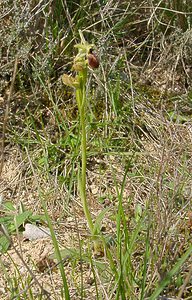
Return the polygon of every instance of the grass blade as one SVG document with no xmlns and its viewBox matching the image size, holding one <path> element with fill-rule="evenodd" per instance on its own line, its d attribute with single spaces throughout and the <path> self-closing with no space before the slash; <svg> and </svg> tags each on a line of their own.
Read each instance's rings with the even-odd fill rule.
<svg viewBox="0 0 192 300">
<path fill-rule="evenodd" d="M 178 272 L 181 267 L 185 262 L 191 254 L 192 252 L 192 245 L 191 245 L 188 250 L 184 253 L 175 265 L 169 273 L 168 271 L 168 273 L 163 280 L 162 280 L 157 288 L 149 298 L 148 300 L 156 300 L 157 298 L 164 289 L 170 282 L 173 276 Z"/>
</svg>

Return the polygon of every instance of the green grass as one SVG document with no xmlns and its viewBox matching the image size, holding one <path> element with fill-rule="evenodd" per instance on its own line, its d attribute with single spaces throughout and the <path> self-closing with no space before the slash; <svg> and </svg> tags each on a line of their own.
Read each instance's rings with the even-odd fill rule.
<svg viewBox="0 0 192 300">
<path fill-rule="evenodd" d="M 17 53 L 19 61 L 14 93 L 11 102 L 6 133 L 4 169 L 0 189 L 3 199 L 0 209 L 1 231 L 0 235 L 1 255 L 0 285 L 4 292 L 1 299 L 49 299 L 42 292 L 46 281 L 51 299 L 105 299 L 154 300 L 161 296 L 190 299 L 191 278 L 189 278 L 191 261 L 191 182 L 192 154 L 190 69 L 191 61 L 191 1 L 146 1 L 65 1 L 61 0 L 44 2 L 32 1 L 27 5 L 18 0 L 12 11 L 12 3 L 2 4 L 1 34 L 3 38 L 1 53 L 1 97 L 2 109 L 8 95 L 14 59 Z M 81 163 L 81 126 L 74 91 L 62 84 L 61 75 L 71 73 L 71 62 L 76 54 L 73 46 L 79 42 L 79 29 L 89 43 L 95 43 L 100 61 L 100 68 L 94 72 L 90 69 L 87 86 L 86 137 L 87 141 L 86 188 L 87 199 L 97 240 L 103 244 L 100 255 L 93 251 L 93 240 L 86 223 L 78 188 L 78 176 Z M 50 257 L 54 258 L 55 266 L 41 273 L 37 270 L 40 257 L 28 261 L 29 268 L 24 274 L 13 257 L 14 246 L 22 231 L 24 223 L 37 221 L 30 218 L 42 213 L 51 232 L 51 242 L 55 250 Z M 15 250 L 24 248 L 30 256 L 38 249 L 38 243 L 20 241 Z M 28 214 L 20 211 L 20 202 Z M 4 209 L 7 202 L 13 210 Z M 0 115 L 0 124 L 4 118 Z M 7 238 L 4 229 L 9 233 Z M 21 258 L 25 254 L 20 251 Z"/>
</svg>

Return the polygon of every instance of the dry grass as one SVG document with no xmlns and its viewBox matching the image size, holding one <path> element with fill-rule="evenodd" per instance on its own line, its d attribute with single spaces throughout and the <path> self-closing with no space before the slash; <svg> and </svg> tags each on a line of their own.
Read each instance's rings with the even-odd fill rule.
<svg viewBox="0 0 192 300">
<path fill-rule="evenodd" d="M 2 42 L 1 65 L 0 124 L 3 124 L 4 111 L 9 95 L 15 57 L 20 57 L 14 92 L 11 99 L 5 146 L 5 156 L 0 185 L 0 193 L 3 197 L 3 202 L 10 201 L 14 203 L 18 211 L 21 203 L 34 213 L 43 213 L 42 204 L 43 199 L 53 224 L 60 247 L 77 249 L 75 253 L 65 255 L 64 262 L 71 299 L 124 299 L 122 295 L 117 296 L 120 288 L 125 289 L 127 300 L 147 299 L 191 244 L 192 219 L 191 215 L 192 193 L 192 136 L 190 80 L 191 50 L 191 28 L 185 28 L 186 22 L 191 20 L 190 10 L 191 4 L 186 1 L 179 7 L 173 6 L 181 1 L 176 1 L 168 7 L 163 1 L 134 1 L 130 4 L 125 1 L 108 1 L 99 5 L 97 1 L 88 1 L 86 7 L 75 2 L 61 1 L 33 1 L 26 3 L 18 0 L 16 5 L 1 3 L 1 35 L 5 37 Z M 73 55 L 73 45 L 78 39 L 77 33 L 79 28 L 83 29 L 87 39 L 97 44 L 100 61 L 100 69 L 95 73 L 90 73 L 89 85 L 90 89 L 87 119 L 88 127 L 87 196 L 93 218 L 106 209 L 102 224 L 102 235 L 110 240 L 108 251 L 103 257 L 95 257 L 91 247 L 91 241 L 78 193 L 77 178 L 80 153 L 80 142 L 77 110 L 72 91 L 64 88 L 60 80 L 60 75 L 64 72 L 71 72 L 69 63 Z M 62 299 L 62 282 L 56 261 L 48 258 L 53 249 L 49 240 L 35 241 L 23 241 L 19 235 L 13 235 L 13 242 L 30 268 L 40 285 L 50 293 L 50 299 Z M 4 267 L 0 282 L 1 299 L 8 299 L 17 294 L 16 299 L 47 299 L 41 293 L 39 288 L 17 256 L 12 247 L 1 257 L 1 263 Z M 191 299 L 191 257 L 183 265 L 161 294 L 175 298 L 179 295 L 183 299 Z M 144 294 L 142 297 L 142 280 L 146 276 Z M 123 212 L 119 221 L 120 203 L 122 199 Z M 118 281 L 111 262 L 114 263 L 119 276 Z M 132 241 L 130 257 L 126 255 Z M 127 266 L 131 268 L 126 272 L 121 265 Z M 121 286 L 121 271 L 125 285 Z M 121 245 L 117 240 L 120 235 Z M 27 296 L 22 292 L 27 290 Z"/>
<path fill-rule="evenodd" d="M 192 167 L 191 158 L 192 132 L 190 123 L 176 124 L 154 111 L 145 113 L 141 118 L 147 129 L 139 141 L 140 152 L 135 159 L 123 193 L 123 202 L 130 230 L 134 227 L 134 222 L 136 207 L 140 205 L 143 211 L 148 211 L 151 227 L 150 236 L 151 254 L 151 265 L 148 276 L 149 286 L 154 283 L 155 277 L 162 278 L 167 270 L 171 269 L 177 259 L 187 248 L 190 241 L 191 225 L 191 198 L 192 194 L 191 187 L 191 171 Z M 65 202 L 67 195 L 66 191 L 57 184 L 38 177 L 47 203 L 49 214 L 52 220 L 59 239 L 61 248 L 78 248 L 79 238 L 83 243 L 83 250 L 87 249 L 85 241 L 88 237 L 80 201 L 76 195 L 72 196 L 68 207 Z M 118 205 L 113 176 L 114 172 L 118 185 L 121 185 L 124 168 L 122 158 L 104 156 L 98 162 L 94 162 L 94 169 L 88 172 L 88 200 L 94 217 L 105 207 L 110 208 L 103 221 L 103 229 L 107 235 L 115 235 L 116 222 L 112 217 L 116 212 Z M 4 185 L 5 195 L 4 199 L 14 201 L 17 205 L 21 202 L 34 211 L 41 212 L 41 204 L 37 190 L 35 174 L 29 177 L 27 173 L 21 175 L 21 165 L 28 165 L 27 160 L 22 164 L 17 158 L 22 154 L 17 151 L 14 159 L 7 158 L 5 166 L 6 174 L 6 181 Z M 51 277 L 38 272 L 38 267 L 41 256 L 38 251 L 47 252 L 47 257 L 50 244 L 43 241 L 35 242 L 20 242 L 24 257 L 30 257 L 30 261 L 34 261 L 32 271 L 38 276 L 41 284 L 53 294 L 53 290 L 46 287 L 50 284 L 54 288 L 57 296 L 62 283 L 58 271 L 54 269 Z M 91 299 L 95 299 L 95 288 L 89 284 L 93 279 L 90 264 L 83 266 L 83 271 L 79 269 L 79 264 L 75 265 L 71 262 L 66 264 L 66 271 L 68 275 L 70 293 L 74 299 L 82 299 L 73 291 L 78 289 L 81 275 L 83 276 L 84 286 L 84 291 Z M 138 244 L 132 262 L 137 270 L 141 262 L 143 250 L 143 244 Z M 181 269 L 181 277 L 185 277 L 190 266 L 190 262 Z M 7 256 L 3 260 L 5 265 L 9 264 L 9 274 L 11 278 L 13 270 Z M 103 297 L 109 288 L 102 283 L 103 279 L 99 279 L 101 274 L 97 275 L 104 292 Z M 8 253 L 17 265 L 17 259 L 14 259 L 14 250 L 9 250 Z M 37 286 L 33 283 L 34 294 L 38 292 Z M 102 163 L 105 167 L 102 173 L 99 167 Z M 175 296 L 170 285 L 170 295 Z M 23 268 L 22 264 L 18 264 L 18 269 Z M 186 296 L 190 294 L 188 285 Z M 51 299 L 61 299 L 53 295 Z M 8 152 L 13 156 L 14 150 Z M 157 261 L 153 267 L 153 260 Z M 99 196 L 102 202 L 98 202 Z M 80 276 L 78 280 L 77 273 Z"/>
</svg>

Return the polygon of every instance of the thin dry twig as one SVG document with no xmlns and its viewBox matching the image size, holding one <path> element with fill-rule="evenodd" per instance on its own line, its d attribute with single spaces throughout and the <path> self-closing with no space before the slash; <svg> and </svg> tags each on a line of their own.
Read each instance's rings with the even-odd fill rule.
<svg viewBox="0 0 192 300">
<path fill-rule="evenodd" d="M 6 105 L 5 113 L 4 118 L 2 132 L 1 148 L 1 152 L 0 169 L 0 178 L 1 176 L 4 163 L 4 156 L 5 140 L 6 128 L 9 112 L 11 98 L 13 93 L 14 85 L 16 77 L 18 65 L 18 57 L 16 57 L 14 65 L 13 75 L 12 79 L 9 93 Z"/>
<path fill-rule="evenodd" d="M 188 273 L 186 277 L 182 286 L 181 287 L 180 291 L 179 291 L 177 300 L 181 300 L 181 298 L 183 294 L 185 289 L 191 278 L 192 274 L 192 265 L 191 265 Z"/>
</svg>

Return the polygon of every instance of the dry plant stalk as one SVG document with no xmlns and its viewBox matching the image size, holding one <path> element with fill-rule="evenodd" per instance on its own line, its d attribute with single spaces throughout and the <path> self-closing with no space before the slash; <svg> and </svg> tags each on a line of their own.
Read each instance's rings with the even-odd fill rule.
<svg viewBox="0 0 192 300">
<path fill-rule="evenodd" d="M 4 162 L 4 153 L 5 143 L 6 127 L 8 119 L 9 111 L 10 107 L 10 103 L 13 92 L 14 86 L 15 81 L 18 67 L 18 57 L 16 57 L 14 65 L 13 75 L 10 87 L 10 89 L 6 105 L 4 118 L 2 130 L 1 148 L 1 152 L 0 169 L 0 176 L 1 178 Z"/>
</svg>

